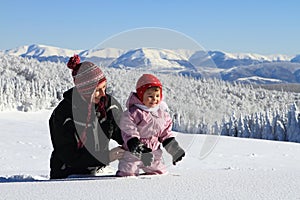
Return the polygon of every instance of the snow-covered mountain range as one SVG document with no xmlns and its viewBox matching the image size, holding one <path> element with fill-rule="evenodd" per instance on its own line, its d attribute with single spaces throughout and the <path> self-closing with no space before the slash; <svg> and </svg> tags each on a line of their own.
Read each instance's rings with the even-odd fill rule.
<svg viewBox="0 0 300 200">
<path fill-rule="evenodd" d="M 29 45 L 2 51 L 0 53 L 2 54 L 34 58 L 40 61 L 67 62 L 70 56 L 75 54 L 79 54 L 83 60 L 90 60 L 102 66 L 117 68 L 151 70 L 158 72 L 186 74 L 196 77 L 219 77 L 224 80 L 229 81 L 234 81 L 246 83 L 300 83 L 300 55 L 291 56 L 278 54 L 279 55 L 264 55 L 245 53 L 228 53 L 220 51 L 196 51 L 184 49 L 178 49 L 174 50 L 166 49 L 142 48 L 126 50 L 114 48 L 108 48 L 85 50 L 73 50 L 43 45 Z"/>
</svg>

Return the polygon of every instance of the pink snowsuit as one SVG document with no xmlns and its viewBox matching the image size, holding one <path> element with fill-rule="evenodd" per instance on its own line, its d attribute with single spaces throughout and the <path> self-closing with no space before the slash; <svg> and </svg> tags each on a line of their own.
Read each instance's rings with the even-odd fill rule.
<svg viewBox="0 0 300 200">
<path fill-rule="evenodd" d="M 167 107 L 166 103 L 162 101 L 154 108 L 148 108 L 137 98 L 136 93 L 132 93 L 126 103 L 127 110 L 123 114 L 122 119 L 121 117 L 120 127 L 122 131 L 122 135 L 124 142 L 123 147 L 126 151 L 123 157 L 119 162 L 118 171 L 117 175 L 122 176 L 130 176 L 139 174 L 139 169 L 141 169 L 148 174 L 161 174 L 166 173 L 166 168 L 162 161 L 162 151 L 160 147 L 162 142 L 166 139 L 174 136 L 171 130 L 172 126 L 172 119 L 166 111 Z M 154 156 L 154 160 L 151 165 L 152 166 L 145 167 L 142 162 L 128 151 L 127 141 L 133 137 L 137 137 L 144 144 L 149 148 L 151 148 Z"/>
</svg>

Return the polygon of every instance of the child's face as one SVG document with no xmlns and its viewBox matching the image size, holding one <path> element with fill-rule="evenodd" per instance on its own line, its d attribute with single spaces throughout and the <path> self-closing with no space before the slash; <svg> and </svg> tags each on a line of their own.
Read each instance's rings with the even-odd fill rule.
<svg viewBox="0 0 300 200">
<path fill-rule="evenodd" d="M 149 108 L 153 108 L 153 107 L 157 106 L 161 99 L 160 93 L 160 89 L 158 88 L 150 88 L 146 90 L 143 96 L 143 104 Z"/>
</svg>

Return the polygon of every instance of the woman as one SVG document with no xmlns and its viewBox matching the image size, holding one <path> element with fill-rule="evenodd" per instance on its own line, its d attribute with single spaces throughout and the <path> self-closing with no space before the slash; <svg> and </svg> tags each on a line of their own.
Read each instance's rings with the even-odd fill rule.
<svg viewBox="0 0 300 200">
<path fill-rule="evenodd" d="M 108 165 L 112 162 L 123 157 L 124 151 L 122 148 L 118 147 L 109 150 L 109 143 L 110 139 L 115 140 L 120 145 L 124 144 L 121 136 L 121 132 L 118 125 L 122 111 L 120 104 L 111 96 L 106 93 L 106 87 L 107 81 L 103 73 L 99 67 L 90 62 L 80 62 L 79 55 L 75 55 L 71 57 L 67 65 L 72 70 L 72 74 L 75 86 L 64 93 L 64 98 L 54 110 L 49 120 L 49 125 L 52 144 L 54 149 L 50 159 L 50 179 L 66 178 L 71 175 L 78 174 L 92 175 L 98 170 Z"/>
</svg>

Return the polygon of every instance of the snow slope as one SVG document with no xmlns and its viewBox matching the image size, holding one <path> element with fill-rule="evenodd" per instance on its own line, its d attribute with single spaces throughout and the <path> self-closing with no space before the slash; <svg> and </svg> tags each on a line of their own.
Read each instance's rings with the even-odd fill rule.
<svg viewBox="0 0 300 200">
<path fill-rule="evenodd" d="M 101 180 L 86 180 L 52 181 L 48 180 L 49 167 L 49 157 L 52 149 L 48 129 L 48 119 L 52 110 L 26 113 L 22 112 L 0 112 L 0 131 L 1 135 L 0 146 L 0 199 L 285 199 L 300 199 L 300 144 L 295 143 L 248 139 L 228 137 L 177 133 L 177 138 L 187 152 L 182 162 L 175 166 L 167 164 L 170 173 L 168 175 L 133 178 L 125 178 Z M 170 164 L 170 157 L 165 153 L 165 162 Z M 111 167 L 116 167 L 117 162 L 113 162 Z"/>
</svg>

